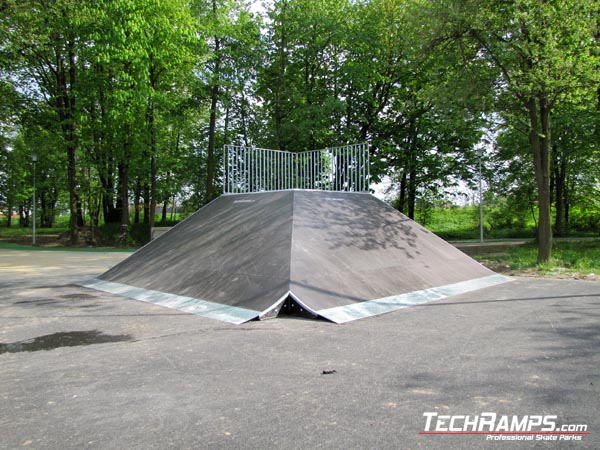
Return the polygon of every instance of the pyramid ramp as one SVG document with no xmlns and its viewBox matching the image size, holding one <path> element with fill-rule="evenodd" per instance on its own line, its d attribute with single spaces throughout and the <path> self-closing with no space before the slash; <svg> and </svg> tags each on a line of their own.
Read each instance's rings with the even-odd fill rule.
<svg viewBox="0 0 600 450">
<path fill-rule="evenodd" d="M 218 198 L 96 279 L 80 283 L 85 286 L 233 323 L 242 323 L 252 319 L 273 317 L 283 313 L 298 313 L 342 323 L 505 282 L 511 279 L 494 273 L 372 195 L 364 193 L 291 190 L 273 192 L 227 195 Z"/>
</svg>

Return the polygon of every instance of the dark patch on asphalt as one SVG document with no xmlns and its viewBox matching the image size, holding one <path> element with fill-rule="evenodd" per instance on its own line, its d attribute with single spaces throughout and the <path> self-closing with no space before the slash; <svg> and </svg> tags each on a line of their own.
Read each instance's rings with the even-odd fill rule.
<svg viewBox="0 0 600 450">
<path fill-rule="evenodd" d="M 126 334 L 120 335 L 113 335 L 105 334 L 97 330 L 84 331 L 59 332 L 13 343 L 0 343 L 0 354 L 5 353 L 33 352 L 38 351 L 44 351 L 62 347 L 86 346 L 88 345 L 128 341 L 132 340 L 131 336 Z"/>
<path fill-rule="evenodd" d="M 15 302 L 14 305 L 25 304 L 41 305 L 45 305 L 54 303 L 58 302 L 54 299 L 48 298 L 40 298 L 38 299 L 26 300 Z"/>
<path fill-rule="evenodd" d="M 28 289 L 44 289 L 63 288 L 73 287 L 76 288 L 80 288 L 80 286 L 75 284 L 70 283 L 72 284 L 64 284 L 48 285 L 34 286 Z"/>
<path fill-rule="evenodd" d="M 60 295 L 59 298 L 72 299 L 93 299 L 98 297 L 96 296 L 91 294 L 83 293 L 75 293 L 71 294 Z"/>
</svg>

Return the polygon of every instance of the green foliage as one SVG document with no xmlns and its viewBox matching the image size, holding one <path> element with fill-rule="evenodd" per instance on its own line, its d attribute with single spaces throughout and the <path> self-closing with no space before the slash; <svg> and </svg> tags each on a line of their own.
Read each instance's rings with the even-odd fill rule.
<svg viewBox="0 0 600 450">
<path fill-rule="evenodd" d="M 503 253 L 473 255 L 477 260 L 492 261 L 498 265 L 514 270 L 521 270 L 532 269 L 541 274 L 550 274 L 554 275 L 561 274 L 575 274 L 583 276 L 600 273 L 600 240 L 586 240 L 578 241 L 559 241 L 555 243 L 553 258 L 546 263 L 541 265 L 537 263 L 537 249 L 534 243 L 515 246 L 505 246 Z"/>
<path fill-rule="evenodd" d="M 540 188 L 547 182 L 555 229 L 565 234 L 598 230 L 600 193 L 597 22 L 598 2 L 511 0 L 506 2 L 459 0 L 426 2 L 421 0 L 276 0 L 268 4 L 266 13 L 253 14 L 243 0 L 106 0 L 87 2 L 68 0 L 4 1 L 0 23 L 0 209 L 32 214 L 32 153 L 39 155 L 36 172 L 39 225 L 64 225 L 64 211 L 73 213 L 87 225 L 130 223 L 137 243 L 155 218 L 153 204 L 182 206 L 189 215 L 221 190 L 220 148 L 227 143 L 302 150 L 362 141 L 371 143 L 373 182 L 389 178 L 398 208 L 448 237 L 478 237 L 478 211 L 445 208 L 448 192 L 463 186 L 476 187 L 480 162 L 486 187 L 485 236 L 532 236 L 540 225 Z M 533 137 L 547 153 L 547 168 L 535 172 Z M 532 124 L 532 114 L 541 122 L 543 105 L 549 125 Z"/>
<path fill-rule="evenodd" d="M 479 219 L 479 206 L 473 206 L 459 207 L 455 206 L 448 208 L 433 208 L 429 210 L 426 222 L 423 223 L 421 214 L 417 214 L 417 221 L 436 234 L 447 240 L 478 240 L 480 236 Z M 486 206 L 484 213 L 484 239 L 534 238 L 535 234 L 535 229 L 532 221 L 524 222 L 518 222 L 506 221 L 506 217 L 500 208 Z"/>
</svg>

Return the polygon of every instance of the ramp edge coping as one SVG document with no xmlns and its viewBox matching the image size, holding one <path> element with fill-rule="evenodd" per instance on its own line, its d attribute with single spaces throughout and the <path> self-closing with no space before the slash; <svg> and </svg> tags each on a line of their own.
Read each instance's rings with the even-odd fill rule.
<svg viewBox="0 0 600 450">
<path fill-rule="evenodd" d="M 260 312 L 253 310 L 215 303 L 190 297 L 183 296 L 157 291 L 140 288 L 118 283 L 110 282 L 98 279 L 92 279 L 77 283 L 78 285 L 93 289 L 123 296 L 129 298 L 154 304 L 188 313 L 199 315 L 229 323 L 239 325 L 255 318 L 259 316 Z"/>
<path fill-rule="evenodd" d="M 382 298 L 348 305 L 325 309 L 317 311 L 318 315 L 331 321 L 337 323 L 344 323 L 359 319 L 394 311 L 399 309 L 417 305 L 477 290 L 512 281 L 514 279 L 497 273 L 489 276 L 422 290 Z"/>
</svg>

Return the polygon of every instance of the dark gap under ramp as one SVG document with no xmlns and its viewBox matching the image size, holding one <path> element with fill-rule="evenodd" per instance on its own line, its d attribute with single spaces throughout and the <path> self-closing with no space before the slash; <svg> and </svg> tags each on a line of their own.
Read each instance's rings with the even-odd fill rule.
<svg viewBox="0 0 600 450">
<path fill-rule="evenodd" d="M 342 323 L 506 282 L 509 278 L 496 274 L 372 195 L 365 193 L 290 190 L 276 192 L 224 195 L 218 198 L 96 279 L 81 282 L 84 286 L 236 324 L 250 320 L 267 318 L 291 311 Z"/>
</svg>

